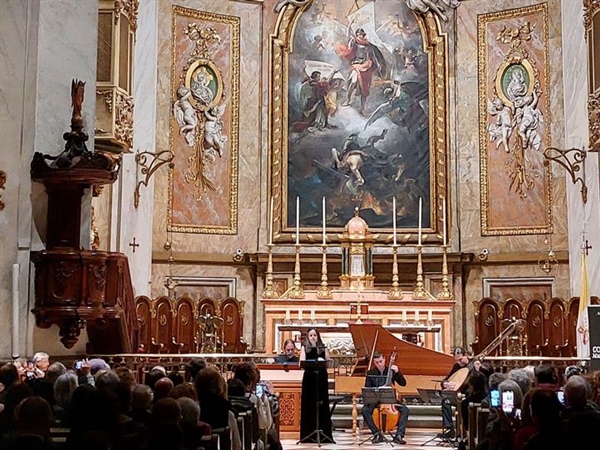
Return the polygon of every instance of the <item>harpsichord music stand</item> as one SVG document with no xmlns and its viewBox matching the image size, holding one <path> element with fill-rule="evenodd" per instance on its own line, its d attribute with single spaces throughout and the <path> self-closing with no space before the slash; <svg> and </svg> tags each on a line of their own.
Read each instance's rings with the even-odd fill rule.
<svg viewBox="0 0 600 450">
<path fill-rule="evenodd" d="M 300 367 L 305 370 L 314 370 L 317 389 L 316 390 L 316 400 L 315 404 L 316 412 L 316 429 L 296 443 L 297 445 L 315 439 L 318 446 L 321 447 L 321 443 L 335 443 L 332 439 L 323 432 L 321 428 L 320 415 L 320 408 L 322 401 L 319 396 L 319 369 L 323 368 L 327 369 L 327 360 L 305 360 L 300 362 Z"/>
</svg>

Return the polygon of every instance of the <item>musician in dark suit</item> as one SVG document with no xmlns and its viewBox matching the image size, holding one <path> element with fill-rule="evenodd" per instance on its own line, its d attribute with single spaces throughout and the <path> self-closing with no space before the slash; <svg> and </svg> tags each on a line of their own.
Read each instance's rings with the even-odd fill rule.
<svg viewBox="0 0 600 450">
<path fill-rule="evenodd" d="M 463 348 L 457 347 L 452 352 L 455 362 L 447 375 L 442 382 L 442 390 L 459 392 L 461 386 L 457 386 L 455 381 L 452 381 L 452 376 L 469 365 L 469 359 L 466 352 Z M 443 398 L 441 408 L 443 426 L 444 430 L 443 434 L 446 438 L 453 439 L 456 435 L 453 424 L 452 415 L 452 406 L 456 406 L 447 398 Z"/>
<path fill-rule="evenodd" d="M 286 339 L 284 343 L 284 353 L 279 355 L 275 357 L 274 362 L 278 364 L 299 364 L 299 358 L 296 353 L 296 346 L 294 340 L 290 339 Z"/>
<path fill-rule="evenodd" d="M 365 388 L 374 388 L 386 385 L 388 378 L 389 371 L 392 370 L 391 381 L 401 386 L 406 386 L 407 382 L 397 365 L 393 364 L 389 367 L 386 366 L 386 358 L 379 352 L 374 352 L 373 357 L 373 362 L 375 367 L 367 372 L 365 384 Z M 380 405 L 368 404 L 364 404 L 362 410 L 362 415 L 365 422 L 373 434 L 372 443 L 384 442 L 383 432 L 376 426 L 373 416 L 374 412 Z M 405 433 L 409 414 L 408 406 L 398 403 L 393 406 L 400 413 L 397 428 L 392 442 L 399 444 L 407 444 L 403 438 Z"/>
</svg>

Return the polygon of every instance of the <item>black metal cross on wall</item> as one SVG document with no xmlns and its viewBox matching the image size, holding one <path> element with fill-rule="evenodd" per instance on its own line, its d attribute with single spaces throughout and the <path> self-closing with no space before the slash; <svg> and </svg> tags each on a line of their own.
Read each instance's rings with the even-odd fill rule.
<svg viewBox="0 0 600 450">
<path fill-rule="evenodd" d="M 134 236 L 132 243 L 128 244 L 131 248 L 132 246 L 132 252 L 135 253 L 136 249 L 136 247 L 139 247 L 140 245 L 136 243 L 136 239 Z"/>
</svg>

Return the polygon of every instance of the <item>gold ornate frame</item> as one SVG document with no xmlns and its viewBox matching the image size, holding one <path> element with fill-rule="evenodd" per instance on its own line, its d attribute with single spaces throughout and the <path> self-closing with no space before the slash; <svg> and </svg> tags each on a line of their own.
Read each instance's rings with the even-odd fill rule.
<svg viewBox="0 0 600 450">
<path fill-rule="evenodd" d="M 238 215 L 237 211 L 238 197 L 239 122 L 240 48 L 240 18 L 236 17 L 191 9 L 179 6 L 173 6 L 173 12 L 171 30 L 172 42 L 171 79 L 170 94 L 172 99 L 178 98 L 176 92 L 180 84 L 178 80 L 182 81 L 184 86 L 189 87 L 193 76 L 201 70 L 210 71 L 215 77 L 215 91 L 214 100 L 209 104 L 201 107 L 194 102 L 200 111 L 204 111 L 218 104 L 225 89 L 230 89 L 230 99 L 228 107 L 230 114 L 230 127 L 226 131 L 228 138 L 229 155 L 227 180 L 222 182 L 228 184 L 229 195 L 227 200 L 228 208 L 227 225 L 222 225 L 202 223 L 198 224 L 178 224 L 173 221 L 174 170 L 185 170 L 179 166 L 169 170 L 167 217 L 167 231 L 172 232 L 204 234 L 233 235 L 237 233 Z M 180 16 L 229 26 L 231 35 L 229 64 L 230 74 L 230 83 L 226 86 L 218 66 L 210 59 L 211 53 L 208 45 L 202 44 L 189 54 L 188 66 L 183 66 L 183 77 L 179 75 L 177 61 L 176 28 L 177 18 Z M 175 120 L 171 115 L 169 130 L 169 147 L 176 154 L 174 139 L 178 132 L 175 130 Z M 196 204 L 204 195 L 202 190 L 199 194 L 191 189 L 188 194 L 195 197 Z M 200 168 L 199 173 L 202 178 L 204 169 Z M 207 32 L 213 32 L 207 28 Z"/>
<path fill-rule="evenodd" d="M 506 105 L 513 106 L 513 102 L 506 98 L 502 84 L 502 79 L 511 66 L 520 65 L 530 79 L 527 95 L 531 93 L 535 88 L 540 89 L 539 70 L 531 61 L 527 51 L 520 44 L 522 28 L 516 26 L 511 30 L 519 32 L 512 37 L 509 28 L 506 24 L 503 31 L 518 45 L 512 45 L 505 55 L 504 60 L 491 75 L 488 65 L 488 45 L 486 37 L 486 26 L 495 21 L 521 18 L 536 13 L 542 13 L 543 30 L 540 30 L 545 58 L 541 63 L 546 79 L 543 103 L 545 124 L 551 123 L 550 98 L 548 84 L 548 78 L 550 74 L 549 63 L 548 5 L 544 3 L 510 10 L 490 13 L 478 16 L 478 38 L 479 136 L 480 163 L 481 229 L 482 236 L 494 236 L 544 234 L 553 233 L 552 192 L 552 174 L 547 166 L 543 165 L 541 178 L 545 184 L 546 195 L 544 197 L 546 211 L 544 224 L 519 227 L 498 227 L 491 223 L 489 206 L 491 202 L 490 195 L 488 157 L 490 146 L 488 140 L 488 77 L 494 76 L 493 84 L 497 95 Z M 546 127 L 540 139 L 545 149 L 550 146 L 550 127 Z M 527 174 L 520 173 L 514 179 L 521 179 L 524 185 L 527 180 L 522 180 Z M 526 197 L 527 186 L 522 186 L 521 192 L 522 197 Z"/>
<path fill-rule="evenodd" d="M 312 6 L 315 0 L 300 0 L 281 4 L 274 31 L 270 36 L 269 49 L 270 62 L 269 67 L 270 80 L 269 99 L 269 150 L 270 184 L 269 193 L 273 200 L 273 217 L 271 218 L 273 230 L 273 241 L 282 244 L 295 242 L 295 227 L 287 227 L 287 170 L 288 136 L 288 98 L 289 56 L 293 51 L 293 38 L 300 16 Z M 448 54 L 448 35 L 442 32 L 439 20 L 433 13 L 429 12 L 424 15 L 416 15 L 422 33 L 429 64 L 429 111 L 433 113 L 429 117 L 430 194 L 431 206 L 431 229 L 423 228 L 422 241 L 430 243 L 443 243 L 443 199 L 449 197 L 448 175 L 449 145 Z M 300 228 L 300 241 L 306 243 L 321 243 L 322 229 L 312 228 Z M 399 244 L 416 243 L 418 229 L 398 229 L 398 240 Z M 390 243 L 392 229 L 382 229 L 379 234 L 376 229 L 374 235 L 375 243 Z M 331 242 L 339 242 L 339 234 L 344 230 L 331 228 L 327 239 Z M 446 227 L 450 230 L 450 216 L 448 212 Z M 452 211 L 448 200 L 448 211 Z"/>
</svg>

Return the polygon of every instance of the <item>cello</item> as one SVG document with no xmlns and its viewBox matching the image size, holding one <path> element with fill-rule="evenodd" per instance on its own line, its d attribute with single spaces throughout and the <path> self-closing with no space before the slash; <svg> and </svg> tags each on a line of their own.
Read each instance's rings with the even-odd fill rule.
<svg viewBox="0 0 600 450">
<path fill-rule="evenodd" d="M 394 404 L 380 404 L 377 409 L 373 413 L 373 419 L 376 426 L 383 432 L 387 432 L 396 428 L 400 414 L 397 410 Z M 390 356 L 390 360 L 388 366 L 388 370 L 385 383 L 383 386 L 389 386 L 393 388 L 392 379 L 394 372 L 391 368 L 395 361 L 396 355 L 396 351 L 395 348 Z M 386 420 L 381 420 L 382 424 L 380 424 L 380 418 L 385 416 Z"/>
</svg>

